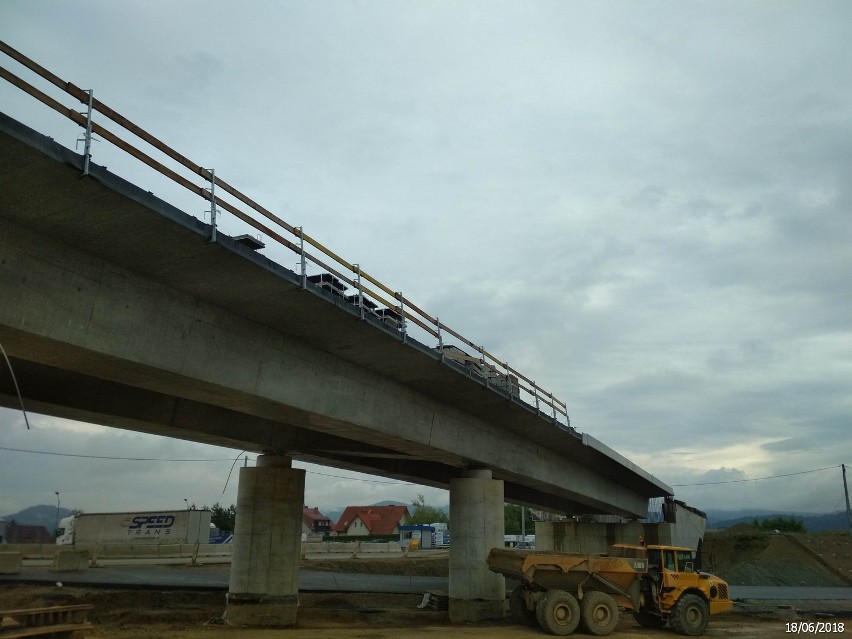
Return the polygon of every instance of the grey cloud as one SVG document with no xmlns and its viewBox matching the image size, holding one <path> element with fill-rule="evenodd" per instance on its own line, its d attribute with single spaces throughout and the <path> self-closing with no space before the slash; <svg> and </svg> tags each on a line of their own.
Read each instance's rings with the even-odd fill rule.
<svg viewBox="0 0 852 639">
<path fill-rule="evenodd" d="M 120 7 L 97 2 L 52 8 L 54 21 L 46 22 L 38 2 L 0 2 L 5 40 L 80 86 L 93 86 L 97 96 L 323 242 L 564 398 L 576 424 L 672 483 L 733 465 L 724 456 L 752 446 L 756 455 L 735 465 L 750 477 L 850 461 L 852 443 L 839 424 L 848 424 L 849 321 L 852 311 L 848 173 L 850 104 L 847 25 L 852 11 L 846 4 L 701 4 L 688 6 L 477 2 L 410 5 L 379 1 L 350 5 L 257 3 L 235 15 L 219 3 L 139 4 Z M 763 482 L 737 484 L 736 492 L 700 486 L 681 493 L 698 502 L 812 504 L 805 489 L 824 494 L 821 472 L 783 491 Z M 0 86 L 5 111 L 72 147 L 79 132 Z M 94 159 L 171 201 L 173 191 L 98 143 Z M 685 449 L 703 464 L 688 473 L 646 453 Z M 123 448 L 128 435 L 102 435 L 87 445 Z M 175 203 L 200 216 L 205 204 L 177 198 Z M 295 266 L 293 253 L 266 250 L 285 265 Z M 159 454 L 176 443 L 137 443 Z M 230 215 L 223 215 L 226 232 L 243 232 Z M 802 436 L 813 445 L 795 449 Z"/>
<path fill-rule="evenodd" d="M 762 445 L 763 448 L 772 452 L 798 452 L 812 449 L 816 447 L 821 448 L 825 447 L 818 444 L 820 442 L 815 442 L 814 438 L 809 436 L 799 436 L 797 437 L 789 437 L 779 441 L 767 443 Z"/>
</svg>

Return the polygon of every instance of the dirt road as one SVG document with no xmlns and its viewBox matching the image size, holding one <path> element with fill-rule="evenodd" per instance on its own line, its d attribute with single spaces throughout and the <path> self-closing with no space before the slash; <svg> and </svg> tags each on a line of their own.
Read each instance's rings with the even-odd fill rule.
<svg viewBox="0 0 852 639">
<path fill-rule="evenodd" d="M 289 639 L 338 639 L 343 635 L 357 639 L 399 639 L 401 635 L 408 639 L 433 639 L 449 636 L 465 639 L 513 639 L 523 637 L 542 639 L 550 636 L 537 629 L 506 625 L 451 626 L 443 625 L 412 627 L 402 625 L 391 628 L 356 626 L 346 624 L 337 626 L 271 630 L 250 630 L 223 627 L 180 630 L 165 626 L 160 629 L 149 626 L 142 628 L 124 628 L 119 631 L 98 629 L 90 637 L 118 637 L 130 639 L 218 639 L 271 639 L 275 637 L 285 637 Z M 710 637 L 727 637 L 749 639 L 770 639 L 790 636 L 779 623 L 739 622 L 730 620 L 710 627 L 705 636 Z M 648 639 L 672 639 L 679 636 L 667 631 L 652 631 L 626 621 L 609 637 L 616 639 L 630 637 L 642 637 Z"/>
<path fill-rule="evenodd" d="M 82 603 L 95 605 L 89 619 L 95 624 L 88 637 L 117 637 L 131 639 L 269 639 L 276 637 L 291 639 L 338 639 L 343 635 L 357 639 L 398 639 L 403 632 L 406 639 L 433 639 L 446 636 L 469 638 L 507 639 L 519 637 L 536 637 L 540 639 L 549 636 L 536 627 L 523 627 L 507 621 L 477 624 L 451 625 L 445 612 L 416 609 L 421 597 L 417 595 L 359 594 L 304 594 L 300 596 L 299 622 L 296 628 L 260 630 L 230 627 L 221 623 L 225 596 L 220 592 L 122 590 L 58 587 L 45 585 L 1 584 L 0 589 L 0 608 L 10 608 Z M 706 636 L 756 639 L 790 636 L 784 622 L 771 613 L 758 614 L 727 614 L 712 619 Z M 638 626 L 629 615 L 623 614 L 617 630 L 610 637 L 672 638 L 677 636 L 668 631 L 654 631 Z M 845 622 L 848 631 L 824 636 L 852 637 L 852 618 L 834 618 L 839 622 Z"/>
</svg>

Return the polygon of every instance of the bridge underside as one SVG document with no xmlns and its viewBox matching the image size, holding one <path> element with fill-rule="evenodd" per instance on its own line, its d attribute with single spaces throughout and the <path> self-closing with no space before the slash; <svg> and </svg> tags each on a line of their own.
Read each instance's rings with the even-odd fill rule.
<svg viewBox="0 0 852 639">
<path fill-rule="evenodd" d="M 12 357 L 12 364 L 19 384 L 24 391 L 24 402 L 28 411 L 74 420 L 260 453 L 282 455 L 309 462 L 447 489 L 451 479 L 458 476 L 459 470 L 468 466 L 462 458 L 444 461 L 419 457 L 416 451 L 405 452 L 392 448 L 351 439 L 329 432 L 321 432 L 212 405 L 97 378 Z M 509 480 L 506 474 L 505 495 L 508 500 L 560 512 L 570 505 L 564 499 Z M 0 383 L 0 405 L 10 408 L 21 408 L 10 377 L 6 376 Z"/>
<path fill-rule="evenodd" d="M 209 227 L 93 164 L 90 178 L 80 179 L 81 157 L 2 115 L 0 119 L 0 219 L 0 341 L 10 355 L 28 409 L 45 414 L 300 459 L 444 488 L 465 469 L 487 468 L 504 483 L 507 500 L 560 512 L 644 515 L 647 498 L 671 494 L 671 489 L 590 437 L 541 417 L 536 409 L 464 375 L 464 368 L 411 339 L 403 343 L 399 332 L 377 321 L 360 319 L 355 308 L 318 288 L 303 288 L 296 274 L 222 235 L 211 244 Z M 0 375 L 0 404 L 18 406 L 10 380 Z"/>
</svg>

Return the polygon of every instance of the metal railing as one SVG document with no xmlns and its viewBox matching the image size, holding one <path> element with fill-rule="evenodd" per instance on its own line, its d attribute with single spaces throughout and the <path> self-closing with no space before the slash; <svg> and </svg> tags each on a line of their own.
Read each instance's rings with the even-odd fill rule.
<svg viewBox="0 0 852 639">
<path fill-rule="evenodd" d="M 302 286 L 307 287 L 310 280 L 318 280 L 317 286 L 329 288 L 326 277 L 307 276 L 308 263 L 357 291 L 352 303 L 360 307 L 361 316 L 370 313 L 378 317 L 391 316 L 403 342 L 407 339 L 409 321 L 437 340 L 441 359 L 447 358 L 462 364 L 482 378 L 486 386 L 503 389 L 508 388 L 511 396 L 520 397 L 522 391 L 538 413 L 549 414 L 555 423 L 563 420 L 570 425 L 565 403 L 540 387 L 531 379 L 497 358 L 483 347 L 469 340 L 416 305 L 401 293 L 393 290 L 362 269 L 359 264 L 351 263 L 335 253 L 298 227 L 293 226 L 223 180 L 213 171 L 193 162 L 93 96 L 93 90 L 84 90 L 60 78 L 0 40 L 0 51 L 82 103 L 87 108 L 84 114 L 66 106 L 1 66 L 0 76 L 16 87 L 84 128 L 84 175 L 88 175 L 92 135 L 97 135 L 211 204 L 211 241 L 215 241 L 217 229 L 216 210 L 221 208 L 298 256 Z M 198 185 L 93 121 L 96 111 L 204 180 L 205 186 Z M 459 357 L 444 346 L 444 339 L 448 334 L 476 352 L 475 356 L 464 353 Z M 258 220 L 221 197 L 223 191 L 261 215 L 266 221 Z M 307 251 L 306 246 L 313 247 L 319 255 Z M 375 311 L 380 303 L 387 308 Z M 492 385 L 491 379 L 501 380 Z M 331 280 L 339 292 L 340 287 Z"/>
</svg>

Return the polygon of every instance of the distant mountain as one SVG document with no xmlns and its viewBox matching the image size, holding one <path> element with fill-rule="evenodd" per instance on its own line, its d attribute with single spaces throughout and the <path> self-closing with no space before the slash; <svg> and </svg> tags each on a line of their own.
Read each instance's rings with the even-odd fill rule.
<svg viewBox="0 0 852 639">
<path fill-rule="evenodd" d="M 320 509 L 320 512 L 328 517 L 332 523 L 331 525 L 334 526 L 338 521 L 342 515 L 346 508 L 339 508 L 332 510 Z"/>
<path fill-rule="evenodd" d="M 841 531 L 849 530 L 845 511 L 838 511 L 833 513 L 823 514 L 796 512 L 783 512 L 758 509 L 733 511 L 707 510 L 707 527 L 711 529 L 727 528 L 742 523 L 751 523 L 755 520 L 761 520 L 777 516 L 794 517 L 802 521 L 805 528 L 808 532 Z"/>
<path fill-rule="evenodd" d="M 7 515 L 0 516 L 0 519 L 10 522 L 14 520 L 17 524 L 43 526 L 49 531 L 53 531 L 58 521 L 67 516 L 72 514 L 72 510 L 60 506 L 57 517 L 57 507 L 54 505 L 39 505 L 27 508 L 19 512 Z"/>
<path fill-rule="evenodd" d="M 822 515 L 811 515 L 803 518 L 805 527 L 808 532 L 837 531 L 849 531 L 850 529 L 845 510 Z"/>
<path fill-rule="evenodd" d="M 411 503 L 403 500 L 387 500 L 379 502 L 369 505 L 372 506 L 386 506 L 405 505 L 411 509 Z M 360 505 L 358 504 L 351 504 L 354 505 Z"/>
<path fill-rule="evenodd" d="M 724 528 L 747 521 L 750 522 L 757 518 L 758 519 L 777 515 L 778 511 L 755 509 L 741 509 L 739 510 L 706 510 L 708 528 Z"/>
</svg>

